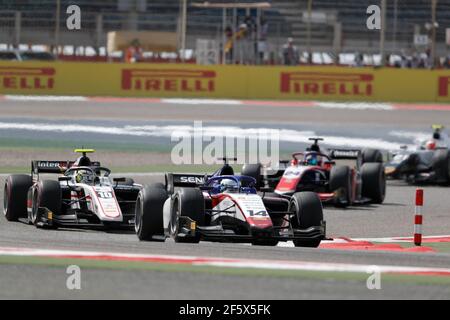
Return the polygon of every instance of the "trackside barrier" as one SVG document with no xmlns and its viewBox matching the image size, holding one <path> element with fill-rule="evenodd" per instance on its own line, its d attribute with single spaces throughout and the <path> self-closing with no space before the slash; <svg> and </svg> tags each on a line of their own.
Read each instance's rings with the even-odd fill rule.
<svg viewBox="0 0 450 320">
<path fill-rule="evenodd" d="M 1 61 L 0 66 L 0 95 L 64 95 L 132 97 L 179 98 L 198 98 L 288 100 L 324 101 L 403 102 L 450 102 L 450 70 L 427 70 L 384 68 L 356 68 L 337 66 L 254 66 L 139 63 L 65 62 L 9 62 Z"/>
<path fill-rule="evenodd" d="M 423 189 L 416 189 L 415 202 L 415 207 L 414 228 L 414 243 L 416 246 L 420 246 L 422 242 L 422 222 L 423 224 L 422 210 L 424 198 L 424 194 Z"/>
</svg>

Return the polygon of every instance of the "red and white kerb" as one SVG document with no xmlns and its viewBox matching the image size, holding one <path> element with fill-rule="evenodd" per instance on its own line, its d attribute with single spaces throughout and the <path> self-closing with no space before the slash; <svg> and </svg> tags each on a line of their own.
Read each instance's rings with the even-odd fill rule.
<svg viewBox="0 0 450 320">
<path fill-rule="evenodd" d="M 420 246 L 422 241 L 422 224 L 423 220 L 422 216 L 423 198 L 423 189 L 416 189 L 415 204 L 415 208 L 414 229 L 414 243 L 416 246 Z"/>
</svg>

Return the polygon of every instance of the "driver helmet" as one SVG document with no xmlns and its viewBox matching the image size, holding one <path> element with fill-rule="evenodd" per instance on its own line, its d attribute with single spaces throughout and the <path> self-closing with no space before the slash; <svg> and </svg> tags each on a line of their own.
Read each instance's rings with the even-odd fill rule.
<svg viewBox="0 0 450 320">
<path fill-rule="evenodd" d="M 434 140 L 431 140 L 427 141 L 425 146 L 427 150 L 435 150 L 436 148 L 436 142 Z"/>
<path fill-rule="evenodd" d="M 220 181 L 220 192 L 231 191 L 236 191 L 238 188 L 238 184 L 235 180 L 231 179 L 224 179 Z"/>
<path fill-rule="evenodd" d="M 94 181 L 94 175 L 91 171 L 85 170 L 79 170 L 76 175 L 75 178 L 76 182 L 79 183 L 92 184 Z"/>
<path fill-rule="evenodd" d="M 307 161 L 307 164 L 310 165 L 314 166 L 318 164 L 318 159 L 317 154 L 313 153 L 309 155 L 306 161 Z"/>
</svg>

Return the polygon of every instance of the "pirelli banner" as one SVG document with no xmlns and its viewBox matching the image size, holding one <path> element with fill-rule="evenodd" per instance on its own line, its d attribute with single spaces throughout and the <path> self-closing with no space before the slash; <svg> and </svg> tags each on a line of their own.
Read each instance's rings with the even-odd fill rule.
<svg viewBox="0 0 450 320">
<path fill-rule="evenodd" d="M 303 100 L 360 101 L 417 102 L 450 102 L 450 70 L 418 70 L 383 68 L 311 67 L 233 66 L 209 66 L 174 64 L 141 64 L 61 62 L 43 63 L 21 62 L 0 62 L 0 94 L 65 95 L 141 97 L 219 98 L 242 99 L 278 99 Z"/>
</svg>

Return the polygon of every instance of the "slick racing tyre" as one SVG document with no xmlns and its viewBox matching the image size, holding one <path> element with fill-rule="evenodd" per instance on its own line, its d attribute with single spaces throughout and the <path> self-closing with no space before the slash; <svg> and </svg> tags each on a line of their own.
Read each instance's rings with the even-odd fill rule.
<svg viewBox="0 0 450 320">
<path fill-rule="evenodd" d="M 176 242 L 197 243 L 201 240 L 198 236 L 192 237 L 184 237 L 179 235 L 180 231 L 180 217 L 182 216 L 187 217 L 196 222 L 196 225 L 201 226 L 205 226 L 205 202 L 201 190 L 196 188 L 180 188 L 175 195 L 172 204 L 170 222 L 170 233 Z"/>
<path fill-rule="evenodd" d="M 289 211 L 294 213 L 294 216 L 291 222 L 295 228 L 306 229 L 313 227 L 321 226 L 323 219 L 323 209 L 321 201 L 317 194 L 313 192 L 305 191 L 307 192 L 299 192 L 294 194 L 290 200 Z M 310 240 L 294 240 L 294 245 L 298 247 L 317 247 L 320 245 L 321 239 L 312 239 Z"/>
<path fill-rule="evenodd" d="M 436 150 L 436 151 L 433 156 L 432 161 L 432 168 L 434 171 L 436 175 L 436 181 L 440 183 L 449 184 L 450 182 L 450 150 L 446 150 L 442 149 L 443 150 Z"/>
<path fill-rule="evenodd" d="M 263 178 L 261 173 L 262 165 L 260 164 L 246 164 L 242 167 L 241 174 L 242 175 L 249 176 L 254 178 L 256 181 L 256 187 L 258 188 L 262 186 Z"/>
<path fill-rule="evenodd" d="M 134 184 L 134 180 L 131 178 L 125 178 L 125 180 L 122 184 L 124 185 L 131 186 Z"/>
<path fill-rule="evenodd" d="M 166 188 L 165 184 L 161 183 L 154 183 L 150 185 L 153 186 L 151 187 L 163 189 L 166 190 Z"/>
<path fill-rule="evenodd" d="M 362 164 L 367 163 L 372 163 L 376 162 L 377 163 L 381 163 L 383 162 L 383 158 L 382 154 L 379 150 L 375 149 L 365 148 L 367 149 L 363 149 L 362 154 Z"/>
<path fill-rule="evenodd" d="M 383 203 L 385 197 L 386 187 L 386 179 L 384 169 L 382 163 L 366 163 L 361 167 L 362 189 L 362 197 L 370 198 L 372 203 L 379 204 Z"/>
<path fill-rule="evenodd" d="M 27 194 L 29 189 L 32 185 L 32 179 L 30 175 L 10 175 L 6 180 L 4 188 L 3 209 L 4 215 L 8 221 L 16 221 L 20 218 L 24 218 L 27 217 Z"/>
<path fill-rule="evenodd" d="M 53 216 L 61 214 L 62 199 L 62 195 L 60 185 L 58 181 L 50 180 L 43 180 L 38 182 L 32 193 L 32 205 L 31 222 L 37 227 L 39 227 L 39 208 L 46 208 L 53 213 Z"/>
<path fill-rule="evenodd" d="M 346 207 L 351 205 L 353 201 L 352 192 L 351 169 L 347 166 L 336 166 L 331 169 L 329 187 L 330 185 L 330 191 L 335 192 L 337 191 L 337 195 L 334 203 L 336 207 Z"/>
<path fill-rule="evenodd" d="M 135 231 L 140 241 L 164 241 L 163 212 L 164 203 L 168 198 L 167 191 L 158 184 L 155 184 L 144 187 L 139 193 L 136 201 L 135 210 Z"/>
</svg>

